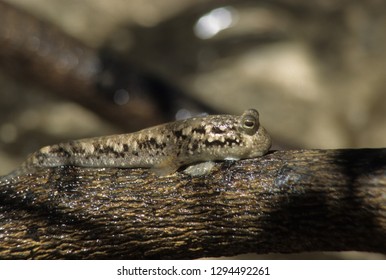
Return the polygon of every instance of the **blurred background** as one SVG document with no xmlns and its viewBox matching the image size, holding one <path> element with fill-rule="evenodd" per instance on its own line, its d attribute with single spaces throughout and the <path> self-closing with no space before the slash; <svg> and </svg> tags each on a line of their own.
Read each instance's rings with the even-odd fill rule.
<svg viewBox="0 0 386 280">
<path fill-rule="evenodd" d="M 274 149 L 311 148 L 357 148 L 386 147 L 386 24 L 386 2 L 375 0 L 363 1 L 323 0 L 310 2 L 303 0 L 244 1 L 150 0 L 82 0 L 2 0 L 0 4 L 0 174 L 8 173 L 22 162 L 28 154 L 43 146 L 74 139 L 133 131 L 163 122 L 206 113 L 224 113 L 239 114 L 248 108 L 255 108 L 260 112 L 261 122 L 273 137 Z M 326 253 L 322 255 L 306 254 L 299 257 L 322 258 L 383 258 L 376 254 L 350 253 Z M 271 257 L 283 258 L 288 256 L 276 255 Z"/>
</svg>

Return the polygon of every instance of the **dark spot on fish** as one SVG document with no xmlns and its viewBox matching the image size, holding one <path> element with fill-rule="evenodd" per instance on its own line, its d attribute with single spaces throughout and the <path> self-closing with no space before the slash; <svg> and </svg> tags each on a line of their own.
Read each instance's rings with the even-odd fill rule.
<svg viewBox="0 0 386 280">
<path fill-rule="evenodd" d="M 198 142 L 196 141 L 194 142 L 193 142 L 192 146 L 192 150 L 197 150 L 199 145 L 198 146 Z"/>
<path fill-rule="evenodd" d="M 112 148 L 114 147 L 109 146 L 105 146 L 98 144 L 95 147 L 96 152 L 100 154 L 107 155 L 112 155 L 117 158 L 122 158 L 126 155 L 123 152 L 117 151 Z"/>
<path fill-rule="evenodd" d="M 213 128 L 212 126 L 211 132 L 215 134 L 222 134 L 226 131 L 220 129 L 219 127 L 214 126 Z"/>
<path fill-rule="evenodd" d="M 127 144 L 123 144 L 123 150 L 124 152 L 128 152 L 129 150 L 129 145 Z"/>
<path fill-rule="evenodd" d="M 201 126 L 200 127 L 194 128 L 192 129 L 192 133 L 195 133 L 193 132 L 200 134 L 205 134 L 206 132 L 205 127 Z"/>
<path fill-rule="evenodd" d="M 204 143 L 205 145 L 209 147 L 212 146 L 221 146 L 219 147 L 231 146 L 233 142 L 234 143 L 236 144 L 239 142 L 235 140 L 237 139 L 228 139 L 224 141 L 217 140 L 213 140 L 215 141 L 209 142 L 207 139 Z"/>
<path fill-rule="evenodd" d="M 73 146 L 71 147 L 73 154 L 85 154 L 85 150 L 81 147 L 76 145 L 77 146 Z"/>
<path fill-rule="evenodd" d="M 150 144 L 155 145 L 159 144 L 158 143 L 155 138 L 151 137 L 149 140 Z"/>
<path fill-rule="evenodd" d="M 179 140 L 182 140 L 187 138 L 187 135 L 184 135 L 181 130 L 176 130 L 174 131 L 173 132 L 174 136 Z"/>
<path fill-rule="evenodd" d="M 68 158 L 71 157 L 71 153 L 65 148 L 59 145 L 55 145 L 54 147 L 53 145 L 50 151 L 50 153 L 58 155 L 60 157 Z"/>
<path fill-rule="evenodd" d="M 166 147 L 166 143 L 158 143 L 156 139 L 152 137 L 138 144 L 138 145 L 140 149 L 157 150 L 161 150 L 165 148 Z"/>
</svg>

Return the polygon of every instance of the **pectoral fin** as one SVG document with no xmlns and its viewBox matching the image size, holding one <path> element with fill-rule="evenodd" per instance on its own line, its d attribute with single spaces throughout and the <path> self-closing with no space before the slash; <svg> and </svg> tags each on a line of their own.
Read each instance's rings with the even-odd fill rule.
<svg viewBox="0 0 386 280">
<path fill-rule="evenodd" d="M 167 158 L 158 164 L 152 167 L 150 170 L 158 176 L 164 176 L 169 175 L 177 171 L 180 166 L 180 165 L 177 160 L 173 157 L 169 157 Z"/>
<path fill-rule="evenodd" d="M 184 173 L 193 177 L 208 175 L 212 170 L 214 168 L 215 164 L 213 161 L 206 161 L 208 162 L 203 162 L 195 164 L 189 166 L 183 171 Z"/>
</svg>

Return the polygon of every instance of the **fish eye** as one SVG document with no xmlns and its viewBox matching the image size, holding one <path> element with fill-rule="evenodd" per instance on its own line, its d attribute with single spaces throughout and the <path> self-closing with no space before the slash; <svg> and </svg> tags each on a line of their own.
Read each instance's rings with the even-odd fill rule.
<svg viewBox="0 0 386 280">
<path fill-rule="evenodd" d="M 255 125 L 255 119 L 253 118 L 245 118 L 243 124 L 243 125 L 246 129 L 250 129 L 254 127 Z"/>
<path fill-rule="evenodd" d="M 253 109 L 248 109 L 250 110 L 245 111 L 241 118 L 240 132 L 245 133 L 249 135 L 251 135 L 255 134 L 259 127 L 259 120 L 258 118 L 259 116 L 257 111 Z"/>
</svg>

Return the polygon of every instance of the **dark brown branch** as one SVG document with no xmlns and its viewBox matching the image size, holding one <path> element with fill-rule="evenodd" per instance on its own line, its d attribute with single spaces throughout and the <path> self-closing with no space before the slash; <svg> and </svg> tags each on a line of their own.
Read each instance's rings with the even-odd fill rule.
<svg viewBox="0 0 386 280">
<path fill-rule="evenodd" d="M 31 82 L 58 94 L 63 97 L 79 103 L 116 124 L 126 123 L 125 128 L 134 130 L 157 123 L 157 117 L 162 120 L 162 114 L 156 107 L 151 105 L 148 100 L 136 99 L 122 107 L 107 101 L 107 97 L 97 90 L 96 84 L 101 66 L 101 62 L 97 51 L 87 46 L 81 42 L 67 35 L 59 29 L 46 22 L 42 21 L 7 3 L 0 1 L 0 57 L 0 67 L 19 80 Z"/>
<path fill-rule="evenodd" d="M 74 101 L 96 113 L 100 116 L 123 128 L 127 131 L 134 131 L 157 124 L 174 120 L 177 110 L 184 108 L 197 112 L 203 112 L 214 113 L 213 109 L 188 95 L 171 82 L 145 69 L 140 65 L 129 62 L 107 50 L 91 48 L 80 41 L 70 36 L 48 22 L 38 19 L 22 10 L 0 0 L 0 68 L 20 81 L 27 81 L 57 94 L 61 97 Z M 114 101 L 114 94 L 121 89 L 131 94 L 127 103 L 118 105 Z"/>
<path fill-rule="evenodd" d="M 44 258 L 49 259 L 58 258 L 95 259 L 118 258 L 136 259 L 149 258 L 192 258 L 229 255 L 252 252 L 261 253 L 277 252 L 326 251 L 354 250 L 386 253 L 386 149 L 360 149 L 356 150 L 315 150 L 277 151 L 257 159 L 218 163 L 209 176 L 192 178 L 181 172 L 165 177 L 157 177 L 144 169 L 96 169 L 69 167 L 46 169 L 19 178 L 13 182 L 1 185 L 0 206 L 0 258 Z"/>
</svg>

